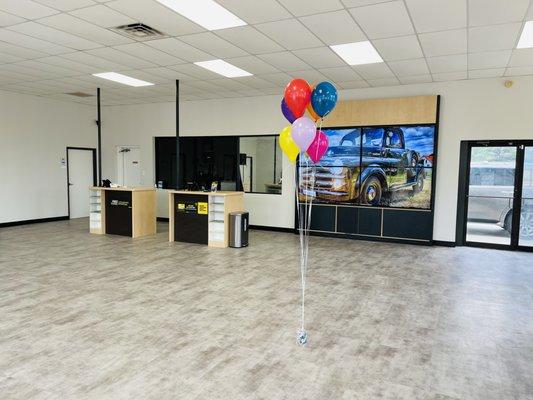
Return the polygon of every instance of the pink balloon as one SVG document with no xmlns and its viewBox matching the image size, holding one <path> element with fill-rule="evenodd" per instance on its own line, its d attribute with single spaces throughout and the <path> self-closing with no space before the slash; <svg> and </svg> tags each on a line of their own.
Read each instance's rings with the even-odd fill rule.
<svg viewBox="0 0 533 400">
<path fill-rule="evenodd" d="M 313 141 L 307 150 L 307 153 L 314 163 L 317 163 L 323 156 L 326 152 L 329 146 L 329 140 L 327 135 L 320 130 L 318 130 Z"/>
<path fill-rule="evenodd" d="M 316 127 L 314 122 L 309 118 L 304 116 L 297 119 L 293 122 L 291 131 L 291 135 L 293 140 L 299 148 L 300 148 L 301 152 L 305 152 L 314 140 L 316 132 Z"/>
</svg>

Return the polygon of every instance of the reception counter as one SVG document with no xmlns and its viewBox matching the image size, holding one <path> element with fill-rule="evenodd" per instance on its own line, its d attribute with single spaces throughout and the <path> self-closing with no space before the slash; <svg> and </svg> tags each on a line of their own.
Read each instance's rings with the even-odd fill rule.
<svg viewBox="0 0 533 400">
<path fill-rule="evenodd" d="M 221 191 L 217 192 L 183 191 L 170 190 L 168 193 L 169 197 L 169 242 L 177 241 L 191 243 L 206 244 L 212 247 L 228 247 L 229 239 L 229 213 L 244 210 L 243 192 Z"/>
<path fill-rule="evenodd" d="M 154 235 L 156 232 L 156 193 L 154 188 L 130 187 L 118 187 L 114 188 L 100 187 L 90 187 L 90 233 L 97 234 L 113 234 L 125 236 L 129 236 L 134 238 L 143 236 Z"/>
</svg>

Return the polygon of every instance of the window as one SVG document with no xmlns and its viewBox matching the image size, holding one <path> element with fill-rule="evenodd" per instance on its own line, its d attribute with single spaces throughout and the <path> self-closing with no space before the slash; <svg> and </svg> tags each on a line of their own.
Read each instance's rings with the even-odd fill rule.
<svg viewBox="0 0 533 400">
<path fill-rule="evenodd" d="M 240 137 L 239 143 L 240 151 L 239 164 L 243 190 L 246 192 L 276 194 L 281 194 L 282 166 L 282 153 L 278 146 L 277 136 L 255 136 L 253 137 Z"/>
</svg>

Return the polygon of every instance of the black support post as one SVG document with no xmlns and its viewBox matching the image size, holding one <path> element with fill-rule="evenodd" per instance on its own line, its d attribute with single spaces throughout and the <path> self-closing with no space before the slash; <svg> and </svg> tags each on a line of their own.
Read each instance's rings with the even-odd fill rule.
<svg viewBox="0 0 533 400">
<path fill-rule="evenodd" d="M 182 188 L 182 183 L 180 177 L 180 155 L 179 124 L 179 80 L 176 80 L 176 175 L 176 189 Z"/>
<path fill-rule="evenodd" d="M 102 125 L 101 114 L 101 93 L 100 88 L 97 88 L 97 115 L 98 121 L 97 119 L 98 135 L 98 144 L 97 142 L 98 148 L 98 185 L 101 186 L 102 184 L 102 165 L 101 142 L 101 129 Z"/>
</svg>

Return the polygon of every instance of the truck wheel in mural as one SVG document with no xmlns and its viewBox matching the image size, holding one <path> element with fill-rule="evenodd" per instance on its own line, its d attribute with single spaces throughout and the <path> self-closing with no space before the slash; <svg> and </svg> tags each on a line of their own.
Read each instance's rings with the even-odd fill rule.
<svg viewBox="0 0 533 400">
<path fill-rule="evenodd" d="M 381 181 L 375 176 L 370 176 L 365 182 L 362 189 L 361 194 L 361 204 L 370 205 L 379 205 L 381 200 L 382 194 L 382 188 Z"/>
</svg>

